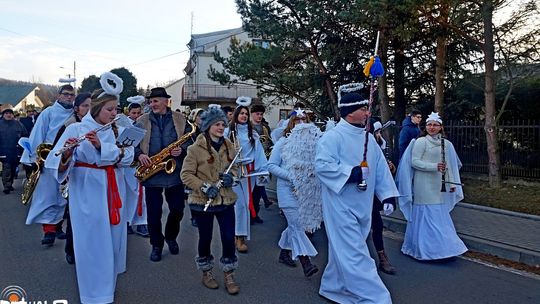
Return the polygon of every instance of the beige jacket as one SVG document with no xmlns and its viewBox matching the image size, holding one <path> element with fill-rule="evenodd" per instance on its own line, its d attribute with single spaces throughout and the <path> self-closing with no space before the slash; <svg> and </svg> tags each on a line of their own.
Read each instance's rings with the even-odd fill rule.
<svg viewBox="0 0 540 304">
<path fill-rule="evenodd" d="M 211 149 L 215 161 L 211 164 L 207 163 L 210 155 L 207 149 L 206 139 L 203 133 L 198 136 L 194 144 L 188 147 L 187 151 L 187 155 L 184 160 L 181 173 L 181 178 L 185 185 L 192 189 L 192 193 L 189 195 L 188 204 L 194 204 L 205 205 L 208 199 L 201 190 L 204 182 L 216 185 L 219 179 L 219 173 L 223 173 L 230 165 L 227 155 L 225 143 L 220 147 L 219 154 L 212 146 Z M 218 205 L 231 205 L 235 203 L 237 197 L 232 188 L 226 188 L 222 187 L 220 190 L 220 195 L 213 200 L 211 206 Z M 232 160 L 236 153 L 232 142 L 227 139 L 225 139 L 229 152 L 229 156 Z M 236 176 L 237 172 L 237 165 L 233 165 L 229 173 Z"/>
</svg>

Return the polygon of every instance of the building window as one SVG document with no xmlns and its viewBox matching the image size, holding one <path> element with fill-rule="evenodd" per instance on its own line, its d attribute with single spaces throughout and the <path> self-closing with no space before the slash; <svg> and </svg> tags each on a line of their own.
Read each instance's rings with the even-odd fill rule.
<svg viewBox="0 0 540 304">
<path fill-rule="evenodd" d="M 257 39 L 253 39 L 252 41 L 253 45 L 266 49 L 268 49 L 270 46 L 270 42 L 269 40 Z"/>
<path fill-rule="evenodd" d="M 293 110 L 291 109 L 280 109 L 279 112 L 279 120 L 284 120 L 288 119 L 288 118 L 290 114 Z"/>
</svg>

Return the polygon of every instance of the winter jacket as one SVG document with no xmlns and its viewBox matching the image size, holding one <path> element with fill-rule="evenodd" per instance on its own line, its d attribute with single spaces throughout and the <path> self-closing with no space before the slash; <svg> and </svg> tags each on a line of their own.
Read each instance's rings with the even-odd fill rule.
<svg viewBox="0 0 540 304">
<path fill-rule="evenodd" d="M 18 140 L 22 137 L 28 136 L 26 128 L 18 121 L 14 119 L 12 120 L 8 120 L 2 119 L 0 122 L 0 161 L 5 162 L 14 163 L 18 163 L 23 150 L 18 146 Z"/>
<path fill-rule="evenodd" d="M 411 140 L 416 138 L 420 135 L 421 131 L 419 127 L 413 123 L 410 116 L 408 116 L 403 120 L 402 124 L 402 128 L 400 132 L 399 141 L 399 158 L 401 159 L 402 156 L 411 141 Z"/>
<path fill-rule="evenodd" d="M 184 161 L 181 173 L 181 178 L 185 185 L 193 190 L 189 196 L 187 204 L 205 205 L 208 199 L 201 189 L 205 182 L 215 186 L 219 179 L 219 174 L 224 172 L 228 168 L 230 164 L 228 157 L 232 160 L 236 153 L 233 143 L 229 140 L 225 138 L 225 142 L 221 146 L 218 153 L 211 145 L 212 154 L 214 157 L 214 162 L 209 164 L 210 153 L 208 152 L 206 139 L 204 134 L 200 134 L 196 139 L 195 143 L 188 148 L 187 155 Z M 230 186 L 227 188 L 223 187 L 220 190 L 220 195 L 212 201 L 211 206 L 222 205 L 233 205 L 238 198 Z M 234 164 L 229 173 L 236 176 L 238 167 Z"/>
</svg>

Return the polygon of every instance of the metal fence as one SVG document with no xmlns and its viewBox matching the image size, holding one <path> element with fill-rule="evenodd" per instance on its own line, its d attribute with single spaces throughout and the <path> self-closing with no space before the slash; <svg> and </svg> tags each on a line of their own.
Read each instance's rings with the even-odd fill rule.
<svg viewBox="0 0 540 304">
<path fill-rule="evenodd" d="M 498 134 L 502 173 L 503 177 L 508 177 L 534 179 L 540 179 L 540 121 L 524 120 L 517 120 L 515 121 L 503 121 L 499 126 Z M 481 121 L 445 121 L 445 132 L 448 139 L 452 142 L 463 165 L 462 172 L 488 174 L 488 160 L 486 136 L 484 129 L 484 123 Z M 400 128 L 395 128 L 389 132 L 390 142 L 393 143 L 389 152 L 389 158 L 393 160 L 397 164 L 399 154 L 398 145 Z"/>
</svg>

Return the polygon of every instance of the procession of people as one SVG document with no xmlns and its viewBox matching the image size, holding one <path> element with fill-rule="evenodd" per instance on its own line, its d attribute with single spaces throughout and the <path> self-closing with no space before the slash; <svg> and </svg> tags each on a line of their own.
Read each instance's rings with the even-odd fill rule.
<svg viewBox="0 0 540 304">
<path fill-rule="evenodd" d="M 296 267 L 298 260 L 307 279 L 322 271 L 320 296 L 338 303 L 391 303 L 392 299 L 377 270 L 394 275 L 397 269 L 390 263 L 383 244 L 381 212 L 388 215 L 399 206 L 408 222 L 402 252 L 418 260 L 446 260 L 468 251 L 456 233 L 449 212 L 463 197 L 459 175 L 460 162 L 451 142 L 444 138 L 442 118 L 433 112 L 426 121 L 426 133 L 420 133 L 421 113 L 413 110 L 405 122 L 399 144 L 401 159 L 397 169 L 384 153 L 387 143 L 383 135 L 381 122 L 373 120 L 367 90 L 361 85 L 343 85 L 338 93 L 339 122 L 328 121 L 324 129 L 312 121 L 302 104 L 295 108 L 273 132 L 264 120 L 265 107 L 244 96 L 238 98 L 236 107 L 213 105 L 192 110 L 189 117 L 170 109 L 167 89 L 160 87 L 152 88 L 147 96 L 131 96 L 125 113 L 117 112 L 123 80 L 109 72 L 102 75 L 101 90 L 75 95 L 73 86 L 65 85 L 60 88 L 57 101 L 38 116 L 29 135 L 21 123 L 0 136 L 0 157 L 5 166 L 4 193 L 12 192 L 13 167 L 19 164 L 18 152 L 5 148 L 19 141 L 24 149 L 20 162 L 29 168 L 30 173 L 23 190 L 23 196 L 30 205 L 26 223 L 43 225 L 43 247 L 53 246 L 56 238 L 62 238 L 64 218 L 66 223 L 66 262 L 75 265 L 81 303 L 113 303 L 117 276 L 126 271 L 127 239 L 128 229 L 149 238 L 149 260 L 155 263 L 178 254 L 186 244 L 178 244 L 186 203 L 199 236 L 195 261 L 202 274 L 202 284 L 209 289 L 219 289 L 220 283 L 213 270 L 215 259 L 211 249 L 215 217 L 219 226 L 221 253 L 219 259 L 225 290 L 232 295 L 240 293 L 242 279 L 234 276 L 239 264 L 237 253 L 247 254 L 253 246 L 247 242 L 257 236 L 251 233 L 251 225 L 265 223 L 259 215 L 261 198 L 266 209 L 272 204 L 265 191 L 271 178 L 276 179 L 277 205 L 287 224 L 276 244 L 276 261 L 288 267 Z M 319 230 L 324 230 L 328 238 L 328 264 L 316 265 L 310 260 L 319 253 L 311 238 Z M 377 268 L 366 243 L 371 231 L 379 263 Z M 4 110 L 0 128 L 7 128 L 13 111 Z M 164 197 L 169 209 L 165 224 L 162 220 Z M 140 133 L 138 140 L 131 136 L 129 132 Z M 166 243 L 169 254 L 162 253 Z"/>
</svg>

